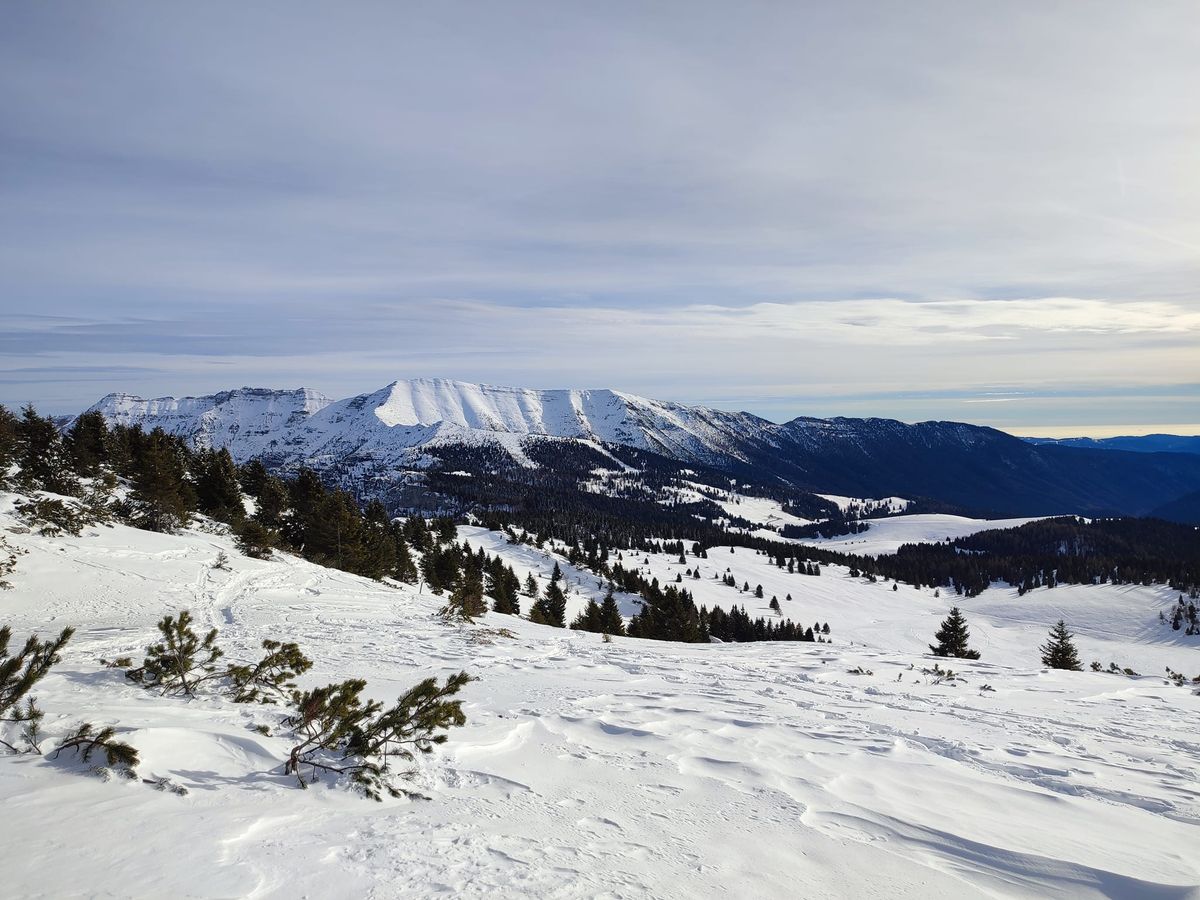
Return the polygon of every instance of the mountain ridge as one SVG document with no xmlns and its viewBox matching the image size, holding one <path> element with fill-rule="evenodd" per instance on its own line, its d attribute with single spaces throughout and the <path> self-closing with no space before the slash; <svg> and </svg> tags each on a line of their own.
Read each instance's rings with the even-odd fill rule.
<svg viewBox="0 0 1200 900">
<path fill-rule="evenodd" d="M 256 457 L 278 467 L 308 466 L 348 480 L 396 480 L 435 466 L 446 448 L 457 448 L 455 467 L 495 472 L 496 460 L 471 463 L 490 446 L 519 468 L 570 467 L 566 454 L 532 453 L 538 441 L 566 442 L 598 451 L 616 447 L 652 454 L 675 466 L 706 466 L 751 483 L 799 492 L 824 492 L 863 497 L 899 496 L 927 498 L 960 508 L 1000 515 L 1052 515 L 1070 511 L 1088 515 L 1149 514 L 1200 488 L 1200 457 L 1035 444 L 989 427 L 949 421 L 907 423 L 885 418 L 800 417 L 778 424 L 752 414 L 656 400 L 609 389 L 534 390 L 443 379 L 397 380 L 377 390 L 334 401 L 310 389 L 244 388 L 206 396 L 147 400 L 126 394 L 110 394 L 91 407 L 113 424 L 161 427 L 199 447 L 226 447 L 240 463 Z M 603 454 L 596 452 L 594 464 L 605 465 Z"/>
</svg>

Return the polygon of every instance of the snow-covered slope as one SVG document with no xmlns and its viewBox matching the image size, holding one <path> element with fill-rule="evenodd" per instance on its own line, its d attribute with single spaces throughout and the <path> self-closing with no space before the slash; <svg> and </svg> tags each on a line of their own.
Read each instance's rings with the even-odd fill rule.
<svg viewBox="0 0 1200 900">
<path fill-rule="evenodd" d="M 944 514 L 915 514 L 863 520 L 870 526 L 864 533 L 840 535 L 830 538 L 803 538 L 796 542 L 839 552 L 876 556 L 894 553 L 904 544 L 917 543 L 935 543 L 951 540 L 989 530 L 1015 528 L 1038 519 L 1034 518 L 993 519 L 987 520 Z"/>
<path fill-rule="evenodd" d="M 946 602 L 925 590 L 866 583 L 830 566 L 819 577 L 787 576 L 753 553 L 712 548 L 702 570 L 734 567 L 738 578 L 798 584 L 796 605 L 831 623 L 835 644 L 676 645 L 558 631 L 492 613 L 476 627 L 447 627 L 434 616 L 441 599 L 379 584 L 284 556 L 261 562 L 239 556 L 225 536 L 200 532 L 167 537 L 118 526 L 55 539 L 5 532 L 6 539 L 26 551 L 0 600 L 17 635 L 77 626 L 63 663 L 38 688 L 50 746 L 78 718 L 116 724 L 142 755 L 141 777 L 167 777 L 190 792 L 179 797 L 134 781 L 99 781 L 71 763 L 35 756 L 0 755 L 0 843 L 5 848 L 4 894 L 16 897 L 111 896 L 233 897 L 721 897 L 907 898 L 1041 897 L 1197 898 L 1200 870 L 1193 850 L 1200 835 L 1200 750 L 1194 734 L 1200 698 L 1159 678 L 1045 671 L 1035 657 L 1049 620 L 1064 612 L 1081 634 L 1081 653 L 1136 666 L 1169 660 L 1194 675 L 1196 648 L 1147 624 L 1167 597 L 1152 588 L 1055 588 L 1016 598 L 1004 592 L 963 603 L 984 659 L 952 663 L 966 681 L 936 683 L 919 671 L 933 662 L 921 652 Z M 282 712 L 205 697 L 189 702 L 145 691 L 99 665 L 98 658 L 140 654 L 161 615 L 187 607 L 234 659 L 246 659 L 264 638 L 297 639 L 316 664 L 304 685 L 365 676 L 370 696 L 388 701 L 419 678 L 466 669 L 480 679 L 465 689 L 467 724 L 421 766 L 415 783 L 431 801 L 371 803 L 335 786 L 302 791 L 279 771 L 290 741 L 276 726 Z M 552 561 L 493 537 L 491 546 L 544 573 Z M 654 555 L 648 565 L 666 579 L 677 561 Z M 0 528 L 10 528 L 9 499 L 0 497 Z M 229 572 L 210 568 L 221 550 L 232 558 Z M 703 590 L 746 598 L 714 582 Z"/>
</svg>

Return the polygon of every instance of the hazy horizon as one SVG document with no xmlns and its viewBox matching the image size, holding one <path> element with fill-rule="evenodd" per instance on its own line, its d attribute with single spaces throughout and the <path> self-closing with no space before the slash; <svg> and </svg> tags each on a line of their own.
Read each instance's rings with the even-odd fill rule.
<svg viewBox="0 0 1200 900">
<path fill-rule="evenodd" d="M 116 389 L 146 395 L 211 392 L 247 384 L 306 385 L 342 397 L 412 374 L 530 387 L 610 386 L 645 396 L 754 412 L 777 422 L 798 415 L 961 420 L 1032 436 L 1200 432 L 1200 117 L 1188 114 L 1200 76 L 1200 30 L 1194 3 L 1018 2 L 987 7 L 949 2 L 641 5 L 303 3 L 73 4 L 51 1 L 8 9 L 0 52 L 0 400 L 67 414 Z"/>
<path fill-rule="evenodd" d="M 1051 426 L 1046 425 L 997 427 L 1001 430 L 1019 437 L 1063 438 L 1083 437 L 1098 438 L 1136 436 L 1159 434 L 1185 436 L 1200 435 L 1200 426 L 1187 423 L 1161 424 L 1144 425 L 1136 430 L 1123 430 L 1119 426 L 1103 425 Z M 748 412 L 769 420 L 781 423 L 797 416 L 810 416 L 815 414 L 801 411 L 792 416 L 767 413 L 752 407 L 713 401 L 682 400 L 674 397 L 658 396 L 651 399 L 676 402 L 737 412 Z M 348 397 L 368 394 L 381 389 L 383 385 L 360 389 L 347 394 L 331 393 L 309 384 L 299 384 L 291 386 L 275 386 L 263 384 L 245 384 L 238 387 L 284 391 L 305 389 L 314 391 L 334 401 Z M 140 393 L 133 391 L 117 391 L 111 393 L 127 393 L 145 400 L 204 396 L 237 388 L 229 387 L 208 392 Z M 98 396 L 92 400 L 75 408 L 53 409 L 45 407 L 38 408 L 43 414 L 70 415 L 78 413 L 102 398 Z M 495 387 L 555 390 L 551 386 L 532 387 L 528 385 L 488 385 Z M 571 385 L 559 388 L 590 390 L 603 389 L 597 386 L 583 387 Z M 961 418 L 952 420 L 984 426 L 988 423 Z M 24 402 L 5 402 L 11 408 L 23 407 Z M 903 421 L 913 422 L 930 420 L 905 419 L 895 416 L 880 416 L 884 418 L 899 418 Z M 837 414 L 816 417 L 827 418 Z M 413 375 L 412 381 L 421 378 Z"/>
</svg>

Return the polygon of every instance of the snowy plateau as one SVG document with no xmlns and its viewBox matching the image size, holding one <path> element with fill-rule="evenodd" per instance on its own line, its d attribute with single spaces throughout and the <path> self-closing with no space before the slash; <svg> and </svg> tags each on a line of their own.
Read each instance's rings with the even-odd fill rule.
<svg viewBox="0 0 1200 900">
<path fill-rule="evenodd" d="M 723 568 L 785 600 L 789 616 L 834 623 L 833 643 L 675 644 L 558 630 L 491 612 L 472 625 L 446 625 L 436 613 L 445 600 L 405 585 L 371 581 L 278 553 L 268 561 L 243 557 L 222 528 L 204 520 L 175 535 L 95 525 L 76 537 L 31 534 L 14 515 L 14 494 L 0 495 L 0 532 L 21 554 L 0 601 L 16 636 L 78 628 L 62 662 L 37 688 L 48 734 L 64 733 L 78 718 L 113 724 L 141 756 L 137 779 L 103 781 L 73 763 L 30 754 L 0 756 L 0 809 L 5 897 L 788 897 L 888 898 L 1053 897 L 1200 898 L 1199 698 L 1158 673 L 1197 669 L 1195 647 L 1157 621 L 1176 599 L 1164 586 L 1061 586 L 1024 595 L 996 586 L 965 604 L 982 661 L 951 660 L 958 678 L 931 677 L 927 644 L 947 605 L 933 590 L 869 582 L 831 564 L 818 579 L 790 575 L 745 548 L 712 547 L 706 560 L 642 553 L 628 563 L 667 582 L 692 565 Z M 464 689 L 467 724 L 418 766 L 412 785 L 430 799 L 372 802 L 339 784 L 301 791 L 281 770 L 290 743 L 276 729 L 281 711 L 204 696 L 188 701 L 141 689 L 98 660 L 143 652 L 160 617 L 187 608 L 204 628 L 215 627 L 229 656 L 246 656 L 266 638 L 298 641 L 315 663 L 302 686 L 364 676 L 372 696 L 387 702 L 420 678 L 466 670 L 478 679 Z M 503 533 L 463 526 L 459 536 L 544 582 L 557 561 L 568 585 L 568 619 L 600 592 L 596 577 L 552 550 L 507 543 Z M 1053 671 L 1040 666 L 1036 646 L 1059 616 L 1073 621 L 1082 660 L 1116 661 L 1142 675 Z M 695 582 L 697 602 L 768 607 L 706 579 Z M 141 780 L 164 778 L 187 794 L 156 791 Z M 930 537 L 938 540 L 951 522 L 924 523 Z M 634 597 L 621 596 L 622 612 L 635 611 Z M 223 551 L 229 570 L 212 568 Z"/>
</svg>

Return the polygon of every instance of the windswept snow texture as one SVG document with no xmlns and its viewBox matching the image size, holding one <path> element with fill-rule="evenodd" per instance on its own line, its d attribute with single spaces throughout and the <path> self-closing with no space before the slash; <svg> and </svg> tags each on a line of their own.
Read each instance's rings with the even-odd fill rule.
<svg viewBox="0 0 1200 900">
<path fill-rule="evenodd" d="M 1200 745 L 1195 734 L 1200 698 L 1156 675 L 1166 663 L 1195 674 L 1196 646 L 1156 621 L 1175 597 L 1163 588 L 1063 587 L 1025 595 L 1000 589 L 963 603 L 982 661 L 949 661 L 965 680 L 939 683 L 919 671 L 934 662 L 921 651 L 949 602 L 928 590 L 869 583 L 831 565 L 818 577 L 787 574 L 745 549 L 712 548 L 708 560 L 652 555 L 635 561 L 667 580 L 698 564 L 697 598 L 762 604 L 710 577 L 726 567 L 771 594 L 791 589 L 796 618 L 829 620 L 836 644 L 676 645 L 561 631 L 490 613 L 478 626 L 448 627 L 435 617 L 443 598 L 375 583 L 286 556 L 263 562 L 241 557 L 227 537 L 198 531 L 168 537 L 120 527 L 90 529 L 76 539 L 4 533 L 24 554 L 0 602 L 17 636 L 77 626 L 63 663 L 38 688 L 49 748 L 78 719 L 111 724 L 142 753 L 141 778 L 167 777 L 190 791 L 185 797 L 156 791 L 140 781 L 101 781 L 70 761 L 0 754 L 0 834 L 7 897 L 315 897 L 909 898 L 1040 897 L 1197 898 L 1200 894 Z M 213 628 L 231 660 L 251 660 L 264 638 L 297 640 L 316 663 L 304 686 L 364 676 L 371 696 L 387 702 L 420 678 L 466 669 L 479 679 L 464 690 L 468 724 L 420 765 L 413 784 L 430 802 L 367 802 L 340 786 L 299 790 L 280 770 L 290 744 L 278 708 L 238 705 L 210 696 L 188 702 L 134 686 L 97 659 L 141 654 L 161 616 L 184 608 Z M 1081 656 L 1139 667 L 1143 677 L 1045 671 L 1035 647 L 1060 614 L 1080 633 Z M 471 529 L 463 536 L 504 554 L 521 571 L 549 572 L 553 558 Z M 12 529 L 11 496 L 0 495 L 0 528 Z M 221 550 L 230 555 L 231 572 L 210 567 Z"/>
</svg>

